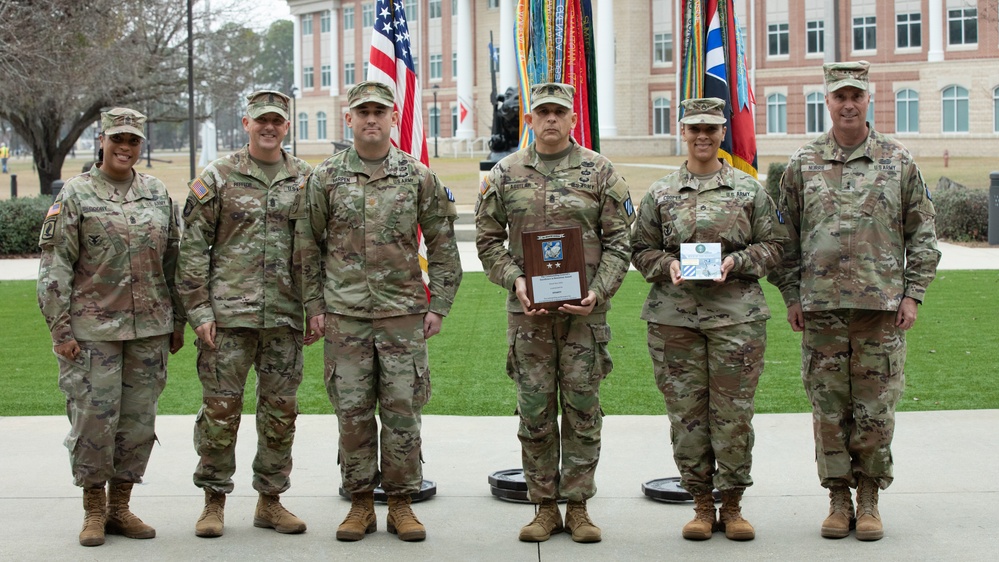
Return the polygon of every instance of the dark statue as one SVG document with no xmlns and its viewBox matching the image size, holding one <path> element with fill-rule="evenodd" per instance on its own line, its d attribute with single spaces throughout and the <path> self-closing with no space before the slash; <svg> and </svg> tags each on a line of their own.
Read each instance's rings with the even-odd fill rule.
<svg viewBox="0 0 999 562">
<path fill-rule="evenodd" d="M 492 133 L 489 143 L 490 153 L 488 161 L 496 162 L 517 150 L 519 143 L 520 112 L 519 93 L 515 88 L 509 87 L 504 94 L 495 97 Z"/>
</svg>

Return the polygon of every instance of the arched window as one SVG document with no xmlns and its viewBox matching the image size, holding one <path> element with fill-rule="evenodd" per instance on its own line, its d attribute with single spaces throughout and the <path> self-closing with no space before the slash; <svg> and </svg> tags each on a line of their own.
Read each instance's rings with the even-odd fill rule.
<svg viewBox="0 0 999 562">
<path fill-rule="evenodd" d="M 458 125 L 458 106 L 454 105 L 451 109 L 451 127 L 452 137 L 456 136 Z"/>
<path fill-rule="evenodd" d="M 298 115 L 298 140 L 308 140 L 308 115 L 304 112 L 300 112 Z"/>
<path fill-rule="evenodd" d="M 824 97 L 822 93 L 818 92 L 813 92 L 806 95 L 806 133 L 821 133 L 825 131 L 825 125 L 824 120 L 825 110 Z"/>
<path fill-rule="evenodd" d="M 946 87 L 942 93 L 942 129 L 944 133 L 969 132 L 969 109 L 968 90 L 960 86 L 955 86 Z"/>
<path fill-rule="evenodd" d="M 322 140 L 327 140 L 327 120 L 325 112 L 317 112 L 317 139 Z"/>
<path fill-rule="evenodd" d="M 670 100 L 665 97 L 657 97 L 653 102 L 653 135 L 670 135 Z"/>
<path fill-rule="evenodd" d="M 999 86 L 993 90 L 994 121 L 994 132 L 999 133 Z"/>
<path fill-rule="evenodd" d="M 919 130 L 918 110 L 919 112 L 918 94 L 915 90 L 909 89 L 903 89 L 896 93 L 896 133 L 917 133 Z"/>
<path fill-rule="evenodd" d="M 767 97 L 767 133 L 771 134 L 776 133 L 787 134 L 786 96 L 782 94 L 776 93 Z"/>
</svg>

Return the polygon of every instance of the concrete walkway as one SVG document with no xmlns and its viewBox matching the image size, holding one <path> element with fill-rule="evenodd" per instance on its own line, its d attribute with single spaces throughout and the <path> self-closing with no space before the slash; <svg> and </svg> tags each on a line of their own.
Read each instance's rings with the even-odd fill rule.
<svg viewBox="0 0 999 562">
<path fill-rule="evenodd" d="M 237 449 L 238 466 L 234 491 L 227 502 L 225 536 L 215 539 L 198 539 L 192 531 L 203 504 L 203 494 L 190 481 L 197 460 L 192 443 L 193 416 L 160 416 L 156 427 L 160 443 L 154 450 L 143 485 L 135 487 L 131 508 L 158 531 L 155 540 L 134 540 L 112 535 L 102 547 L 84 548 L 76 541 L 83 517 L 81 491 L 71 483 L 66 450 L 60 445 L 69 425 L 59 416 L 0 418 L 0 502 L 0 560 L 371 560 L 482 561 L 803 560 L 997 560 L 999 537 L 993 524 L 999 515 L 999 483 L 994 474 L 999 462 L 999 410 L 899 413 L 893 451 L 896 462 L 895 484 L 881 494 L 880 508 L 886 531 L 883 540 L 864 544 L 852 536 L 839 540 L 821 539 L 818 531 L 829 505 L 815 472 L 810 414 L 757 415 L 752 487 L 746 491 L 743 513 L 756 527 L 757 539 L 744 543 L 729 542 L 721 532 L 705 543 L 682 540 L 679 529 L 692 517 L 692 504 L 666 504 L 642 496 L 641 483 L 677 474 L 669 450 L 668 421 L 664 416 L 610 416 L 605 418 L 602 455 L 597 473 L 598 495 L 589 502 L 590 515 L 603 531 L 602 543 L 578 545 L 563 533 L 540 545 L 518 542 L 517 531 L 533 517 L 533 506 L 494 499 L 487 483 L 489 473 L 521 466 L 516 417 L 424 417 L 424 478 L 437 482 L 437 496 L 414 506 L 429 532 L 426 542 L 406 544 L 385 531 L 386 506 L 377 505 L 378 531 L 357 544 L 336 542 L 334 532 L 350 505 L 338 496 L 339 472 L 336 463 L 336 421 L 330 414 L 299 417 L 292 485 L 282 502 L 310 525 L 305 535 L 289 536 L 251 526 L 256 495 L 252 488 L 250 467 L 255 441 L 253 416 L 243 417 Z"/>
</svg>

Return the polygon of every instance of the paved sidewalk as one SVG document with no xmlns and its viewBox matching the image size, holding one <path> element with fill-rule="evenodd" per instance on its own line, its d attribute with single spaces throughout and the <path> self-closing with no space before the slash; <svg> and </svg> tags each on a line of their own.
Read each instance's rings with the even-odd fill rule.
<svg viewBox="0 0 999 562">
<path fill-rule="evenodd" d="M 679 529 L 692 517 L 692 504 L 666 504 L 643 497 L 641 483 L 677 474 L 670 453 L 666 416 L 606 416 L 602 456 L 597 473 L 598 495 L 588 503 L 593 520 L 604 530 L 602 543 L 578 545 L 563 533 L 539 545 L 518 542 L 518 529 L 533 517 L 533 507 L 492 498 L 487 481 L 489 473 L 520 466 L 516 417 L 424 417 L 425 478 L 437 482 L 437 497 L 414 506 L 429 532 L 423 543 L 404 543 L 385 531 L 386 506 L 377 505 L 378 531 L 358 543 L 337 543 L 333 533 L 350 506 L 337 495 L 336 424 L 333 415 L 300 416 L 291 489 L 282 496 L 283 503 L 310 525 L 305 535 L 289 536 L 251 526 L 256 496 L 250 485 L 255 418 L 245 415 L 240 430 L 236 487 L 227 504 L 225 536 L 215 539 L 197 539 L 193 531 L 204 497 L 190 480 L 197 459 L 192 446 L 193 416 L 160 416 L 156 429 L 161 444 L 154 449 L 144 483 L 134 489 L 132 509 L 158 530 L 155 540 L 134 540 L 112 535 L 101 548 L 80 547 L 77 538 L 83 515 L 81 493 L 71 482 L 66 451 L 61 445 L 69 424 L 60 416 L 0 418 L 0 502 L 0 560 L 323 560 L 348 558 L 359 560 L 495 561 L 792 560 L 997 560 L 999 538 L 993 524 L 999 515 L 999 484 L 994 475 L 999 462 L 999 410 L 899 413 L 893 451 L 896 463 L 895 483 L 881 495 L 880 510 L 887 529 L 883 540 L 864 544 L 852 536 L 839 540 L 821 539 L 818 530 L 829 504 L 815 474 L 810 414 L 757 415 L 752 487 L 745 493 L 744 514 L 757 529 L 757 540 L 736 544 L 717 532 L 709 542 L 682 540 Z"/>
</svg>

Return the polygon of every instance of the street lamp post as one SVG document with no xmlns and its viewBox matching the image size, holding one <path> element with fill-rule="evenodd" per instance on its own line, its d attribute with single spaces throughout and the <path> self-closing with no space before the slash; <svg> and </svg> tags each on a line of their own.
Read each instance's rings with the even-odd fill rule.
<svg viewBox="0 0 999 562">
<path fill-rule="evenodd" d="M 437 98 L 439 87 L 439 85 L 435 84 L 432 87 L 433 98 L 435 114 L 434 131 L 434 138 L 435 142 L 434 149 L 434 158 L 438 158 L 438 142 L 440 123 L 440 115 L 437 103 Z"/>
<path fill-rule="evenodd" d="M 297 123 L 296 96 L 298 89 L 294 84 L 291 88 L 292 113 L 291 117 L 292 125 L 292 152 L 293 156 L 297 156 L 297 129 L 296 131 Z"/>
</svg>

